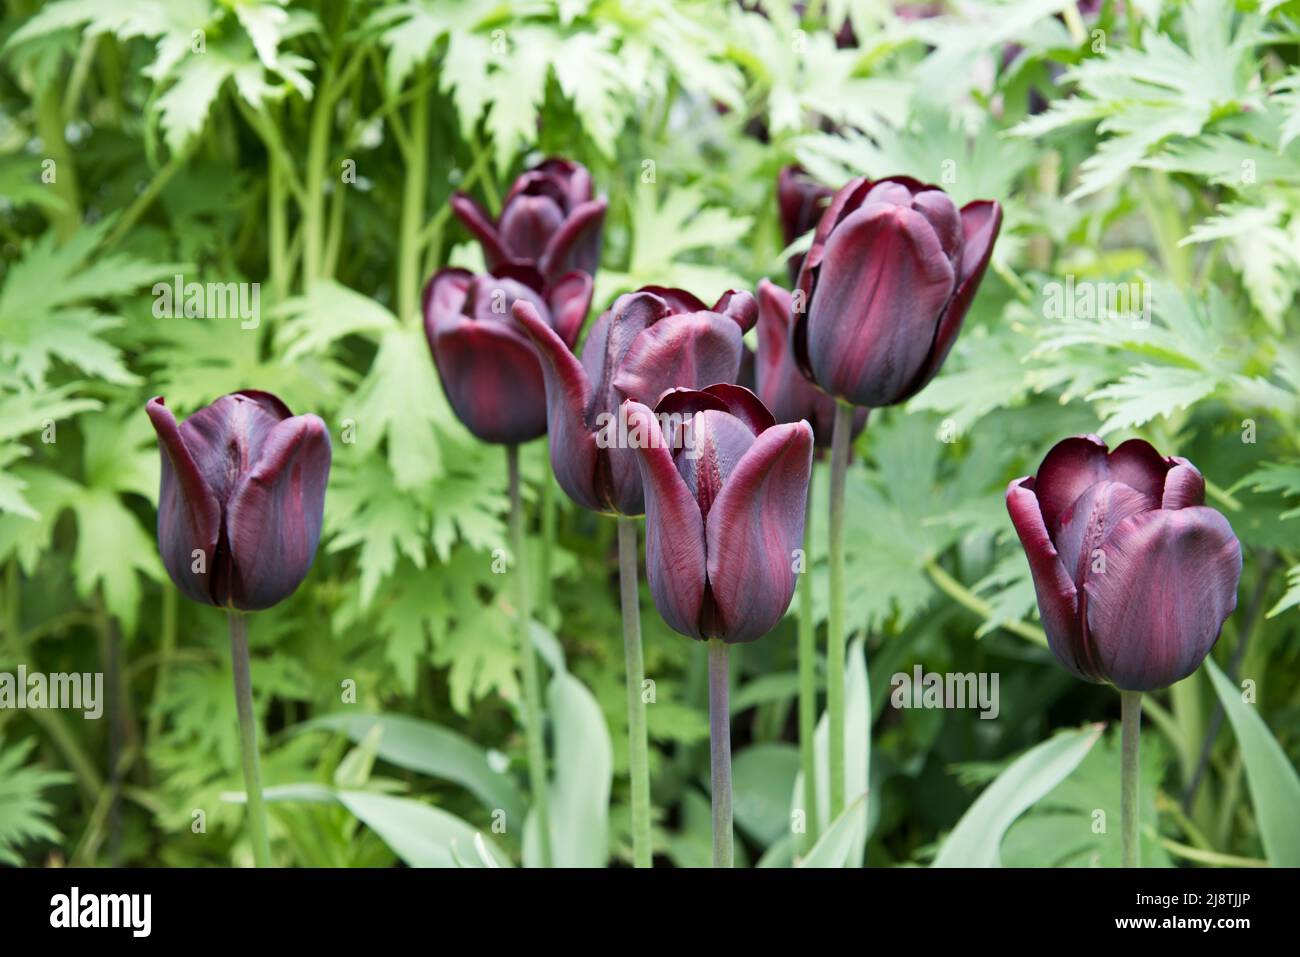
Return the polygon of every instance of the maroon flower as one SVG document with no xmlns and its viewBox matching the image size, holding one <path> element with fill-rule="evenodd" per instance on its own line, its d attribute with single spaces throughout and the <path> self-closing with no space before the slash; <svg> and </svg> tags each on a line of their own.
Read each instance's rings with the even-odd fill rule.
<svg viewBox="0 0 1300 957">
<path fill-rule="evenodd" d="M 444 390 L 456 415 L 477 438 L 490 443 L 517 444 L 536 438 L 546 433 L 546 396 L 542 372 L 533 344 L 513 315 L 512 306 L 521 299 L 532 304 L 541 320 L 550 326 L 567 346 L 573 346 L 590 306 L 593 284 L 589 274 L 574 271 L 562 277 L 544 294 L 537 292 L 541 280 L 530 270 L 506 267 L 494 275 L 474 275 L 462 269 L 447 268 L 438 272 L 427 284 L 424 295 L 425 330 Z"/>
<path fill-rule="evenodd" d="M 581 164 L 559 159 L 549 159 L 518 177 L 507 194 L 499 220 L 495 222 L 470 197 L 458 192 L 451 198 L 452 211 L 479 241 L 488 270 L 495 273 L 501 266 L 531 266 L 552 284 L 567 272 L 577 270 L 594 275 L 598 266 L 607 199 L 594 197 L 590 174 Z"/>
<path fill-rule="evenodd" d="M 755 365 L 756 392 L 778 422 L 785 423 L 806 420 L 812 425 L 816 445 L 830 446 L 836 400 L 810 382 L 798 368 L 791 351 L 789 334 L 792 312 L 792 298 L 789 292 L 765 279 L 758 282 L 757 293 L 759 307 L 758 330 L 758 352 Z M 856 437 L 866 425 L 868 409 L 857 409 L 854 416 L 852 436 Z"/>
<path fill-rule="evenodd" d="M 627 432 L 618 412 L 625 399 L 653 404 L 669 388 L 735 380 L 742 362 L 742 335 L 756 322 L 757 304 L 747 292 L 728 292 L 710 309 L 687 291 L 650 287 L 622 296 L 595 322 L 584 343 L 581 362 L 542 318 L 533 303 L 523 298 L 515 303 L 514 312 L 538 348 L 545 380 L 552 466 L 560 486 L 581 506 L 596 511 L 638 516 L 643 510 L 643 491 L 635 456 L 620 438 Z"/>
<path fill-rule="evenodd" d="M 777 188 L 778 204 L 784 244 L 788 246 L 816 226 L 829 200 L 835 193 L 834 189 L 820 183 L 808 176 L 802 168 L 796 165 L 787 165 L 779 171 Z M 792 282 L 796 280 L 804 257 L 802 253 L 790 256 L 788 264 Z"/>
<path fill-rule="evenodd" d="M 199 602 L 246 611 L 268 608 L 291 595 L 309 572 L 320 536 L 324 497 L 331 460 L 331 444 L 325 424 L 315 415 L 294 416 L 281 400 L 267 392 L 246 390 L 224 396 L 179 424 L 161 396 L 150 399 L 145 408 L 159 437 L 162 454 L 158 520 L 158 541 L 163 562 L 174 583 L 188 597 Z"/>
<path fill-rule="evenodd" d="M 1234 610 L 1242 563 L 1241 546 L 1224 516 L 1204 504 L 1205 482 L 1197 469 L 1183 457 L 1162 457 L 1145 440 L 1127 440 L 1111 453 L 1098 437 L 1091 435 L 1064 439 L 1048 453 L 1035 476 L 1014 480 L 1007 489 L 1007 506 L 1030 563 L 1041 617 L 1053 652 L 1070 672 L 1089 681 L 1108 681 L 1124 691 L 1147 691 L 1169 686 L 1193 672 L 1212 648 L 1228 615 Z"/>
<path fill-rule="evenodd" d="M 836 193 L 821 218 L 798 280 L 792 344 L 799 367 L 824 390 L 857 406 L 880 407 L 905 401 L 930 382 L 948 354 L 985 271 L 1002 219 L 1001 207 L 994 201 L 974 201 L 959 211 L 945 192 L 902 176 L 874 182 L 856 178 Z"/>
<path fill-rule="evenodd" d="M 754 393 L 736 385 L 717 384 L 700 391 L 681 389 L 666 393 L 653 412 L 643 404 L 629 400 L 627 416 L 645 489 L 647 528 L 646 561 L 648 578 L 656 608 L 673 629 L 695 639 L 720 638 L 729 643 L 753 641 L 770 631 L 786 612 L 796 587 L 795 552 L 802 544 L 813 444 L 812 428 L 805 421 L 778 425 Z M 660 422 L 670 425 L 666 437 Z"/>
</svg>

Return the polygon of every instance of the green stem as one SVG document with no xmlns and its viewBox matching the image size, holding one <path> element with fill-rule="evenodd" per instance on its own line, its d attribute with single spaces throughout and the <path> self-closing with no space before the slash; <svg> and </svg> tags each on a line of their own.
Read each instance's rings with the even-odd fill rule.
<svg viewBox="0 0 1300 957">
<path fill-rule="evenodd" d="M 804 570 L 800 575 L 798 587 L 799 601 L 798 630 L 799 710 L 799 733 L 801 764 L 804 785 L 803 796 L 806 831 L 805 846 L 810 849 L 815 843 L 820 830 L 818 817 L 815 742 L 817 696 L 816 673 L 816 632 L 814 616 L 811 572 L 807 564 L 810 560 L 812 535 L 812 493 L 810 484 L 806 510 L 804 541 Z"/>
<path fill-rule="evenodd" d="M 412 321 L 417 311 L 419 296 L 420 241 L 419 236 L 423 221 L 426 186 L 429 107 L 428 100 L 428 84 L 421 83 L 411 106 L 410 149 L 408 155 L 401 216 L 398 273 L 398 314 L 401 321 Z"/>
<path fill-rule="evenodd" d="M 256 867 L 270 867 L 271 863 L 257 743 L 256 719 L 253 701 L 248 642 L 248 620 L 244 613 L 231 610 L 228 615 L 233 671 L 247 805 L 247 815 L 254 858 Z"/>
<path fill-rule="evenodd" d="M 734 842 L 732 820 L 732 792 L 729 701 L 728 646 L 723 640 L 711 637 L 708 641 L 708 670 L 709 690 L 711 793 L 713 836 L 713 867 L 718 868 L 730 868 L 734 866 Z"/>
<path fill-rule="evenodd" d="M 547 619 L 546 623 L 551 627 L 557 626 L 559 615 L 553 607 L 553 568 L 552 555 L 555 545 L 557 530 L 556 504 L 554 491 L 555 485 L 554 480 L 548 472 L 542 484 L 540 498 L 542 548 L 539 567 L 540 583 L 539 595 L 543 616 Z"/>
<path fill-rule="evenodd" d="M 1142 701 L 1141 692 L 1121 691 L 1122 727 L 1121 805 L 1122 858 L 1124 867 L 1137 867 L 1139 860 L 1138 831 L 1139 759 L 1139 743 Z"/>
<path fill-rule="evenodd" d="M 158 656 L 158 665 L 149 717 L 146 727 L 146 751 L 157 739 L 161 731 L 163 713 L 162 700 L 166 687 L 176 643 L 177 621 L 177 594 L 174 588 L 163 588 L 160 645 Z"/>
<path fill-rule="evenodd" d="M 851 438 L 853 407 L 845 402 L 837 402 L 833 428 L 829 500 L 829 599 L 827 662 L 827 708 L 829 720 L 829 820 L 835 820 L 843 809 L 845 797 L 845 711 L 844 688 L 845 652 L 846 641 L 844 609 L 844 541 L 843 530 L 845 483 Z"/>
<path fill-rule="evenodd" d="M 62 84 L 51 77 L 39 92 L 35 100 L 37 132 L 41 139 L 45 157 L 54 161 L 52 190 L 64 203 L 48 211 L 51 225 L 60 239 L 66 240 L 78 229 L 81 219 L 80 197 L 77 172 L 65 135 L 65 125 L 61 96 Z"/>
<path fill-rule="evenodd" d="M 106 250 L 114 246 L 127 234 L 184 164 L 188 156 L 188 152 L 173 154 L 164 165 L 157 170 L 144 190 L 135 198 L 127 209 L 119 216 L 106 237 L 100 250 Z"/>
<path fill-rule="evenodd" d="M 289 295 L 289 271 L 286 209 L 286 188 L 284 172 L 275 154 L 271 153 L 269 157 L 269 169 L 267 193 L 268 211 L 268 254 L 270 278 L 276 300 L 282 300 Z"/>
<path fill-rule="evenodd" d="M 933 560 L 926 562 L 925 568 L 935 585 L 964 607 L 987 621 L 993 619 L 995 613 L 991 605 L 981 599 L 950 575 Z M 1044 646 L 1048 645 L 1046 635 L 1042 629 L 1021 621 L 999 622 L 999 627 Z"/>
<path fill-rule="evenodd" d="M 541 695 L 537 661 L 531 634 L 531 593 L 526 571 L 524 525 L 520 483 L 518 445 L 508 445 L 506 449 L 510 504 L 510 522 L 511 544 L 515 565 L 516 614 L 518 629 L 518 650 L 523 681 L 528 762 L 531 795 L 540 837 L 541 867 L 550 867 L 552 862 L 550 822 L 548 804 L 545 749 L 543 739 Z"/>
<path fill-rule="evenodd" d="M 617 520 L 621 604 L 626 674 L 626 689 L 628 714 L 629 763 L 634 861 L 636 868 L 652 867 L 651 821 L 646 709 L 642 694 L 644 669 L 639 610 L 637 545 L 637 528 L 635 520 L 620 515 Z"/>
</svg>

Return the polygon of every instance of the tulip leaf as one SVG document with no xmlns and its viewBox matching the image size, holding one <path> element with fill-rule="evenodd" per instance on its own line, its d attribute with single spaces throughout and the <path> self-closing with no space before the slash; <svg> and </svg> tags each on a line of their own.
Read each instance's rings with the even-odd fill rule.
<svg viewBox="0 0 1300 957">
<path fill-rule="evenodd" d="M 790 833 L 789 796 L 798 771 L 800 758 L 798 748 L 788 743 L 766 742 L 750 746 L 734 755 L 732 772 L 733 782 L 733 811 L 736 825 L 745 831 L 764 847 L 770 846 L 780 838 Z"/>
<path fill-rule="evenodd" d="M 1207 657 L 1205 664 L 1215 690 L 1231 724 L 1240 748 L 1265 854 L 1270 863 L 1279 867 L 1300 867 L 1300 776 L 1255 709 L 1245 702 L 1241 693 L 1211 659 Z"/>
<path fill-rule="evenodd" d="M 402 860 L 412 867 L 456 867 L 458 856 L 463 866 L 472 866 L 481 860 L 477 847 L 485 847 L 494 866 L 510 867 L 509 858 L 485 838 L 482 833 L 455 815 L 412 799 L 359 791 L 341 791 L 336 793 L 340 802 L 360 820 L 379 835 Z"/>
<path fill-rule="evenodd" d="M 863 820 L 866 814 L 867 794 L 862 794 L 843 810 L 830 827 L 825 830 L 810 852 L 800 860 L 797 866 L 803 868 L 842 868 L 848 865 L 860 842 Z"/>
<path fill-rule="evenodd" d="M 1021 814 L 1054 788 L 1077 768 L 1099 738 L 1104 726 L 1096 725 L 1078 730 L 1059 734 L 1029 750 L 1014 761 L 978 797 L 943 843 L 933 863 L 934 867 L 1000 867 L 1000 846 L 1006 832 Z"/>
<path fill-rule="evenodd" d="M 554 728 L 552 761 L 554 770 L 549 792 L 552 865 L 558 867 L 604 867 L 609 853 L 609 802 L 612 784 L 613 758 L 612 745 L 604 716 L 596 699 L 583 683 L 567 671 L 556 671 L 548 688 L 549 711 Z M 536 866 L 540 859 L 536 814 L 530 811 L 525 831 L 524 854 L 526 865 Z"/>
<path fill-rule="evenodd" d="M 335 714 L 320 717 L 296 726 L 293 731 L 326 730 L 342 731 L 354 742 L 362 742 L 374 728 L 380 729 L 376 755 L 394 765 L 461 785 L 478 797 L 489 811 L 503 810 L 507 821 L 522 821 L 525 801 L 511 776 L 492 767 L 487 752 L 463 736 L 431 722 L 405 715 L 391 714 L 357 715 Z"/>
<path fill-rule="evenodd" d="M 861 866 L 868 832 L 867 802 L 856 799 L 867 793 L 870 771 L 871 731 L 871 713 L 870 695 L 863 641 L 859 638 L 850 645 L 846 658 L 845 693 L 845 766 L 846 806 L 856 808 L 855 814 L 849 816 L 854 823 L 850 850 L 841 866 Z M 829 819 L 829 727 L 827 714 L 823 713 L 815 731 L 814 746 L 817 787 L 818 821 L 825 832 Z M 801 772 L 796 776 L 792 804 L 792 819 L 805 821 L 803 793 L 803 776 Z"/>
</svg>

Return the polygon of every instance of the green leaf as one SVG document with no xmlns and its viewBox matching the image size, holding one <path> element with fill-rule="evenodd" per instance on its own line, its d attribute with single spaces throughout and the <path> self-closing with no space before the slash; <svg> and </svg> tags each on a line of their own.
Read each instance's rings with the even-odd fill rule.
<svg viewBox="0 0 1300 957">
<path fill-rule="evenodd" d="M 867 795 L 863 794 L 850 803 L 823 833 L 811 851 L 797 863 L 799 868 L 842 868 L 848 865 L 856 850 L 860 855 L 859 845 L 861 840 L 862 821 L 866 815 Z"/>
<path fill-rule="evenodd" d="M 973 803 L 943 843 L 933 863 L 934 867 L 994 867 L 1000 864 L 999 848 L 1006 832 L 1021 814 L 1054 788 L 1077 767 L 1100 737 L 1104 726 L 1096 725 L 1075 731 L 1061 733 L 1029 750 L 1014 761 Z"/>
<path fill-rule="evenodd" d="M 466 866 L 511 867 L 510 859 L 477 829 L 454 815 L 416 800 L 362 791 L 339 791 L 336 798 L 363 823 L 377 834 L 404 862 L 413 867 L 443 867 Z"/>
<path fill-rule="evenodd" d="M 750 746 L 737 753 L 733 760 L 733 810 L 735 822 L 763 847 L 768 847 L 790 832 L 789 804 L 791 791 L 799 768 L 799 748 L 788 743 L 766 742 Z"/>
<path fill-rule="evenodd" d="M 512 777 L 492 768 L 486 752 L 467 738 L 437 724 L 410 716 L 395 714 L 358 715 L 334 714 L 313 719 L 296 726 L 294 732 L 322 729 L 341 731 L 355 742 L 361 742 L 377 727 L 380 731 L 376 753 L 381 758 L 397 766 L 461 785 L 480 799 L 489 811 L 503 810 L 508 822 L 523 821 L 524 799 Z"/>
<path fill-rule="evenodd" d="M 4 747 L 4 740 L 0 737 L 0 863 L 16 867 L 22 866 L 24 862 L 17 854 L 19 846 L 30 841 L 58 842 L 61 835 L 54 822 L 55 807 L 46 794 L 47 789 L 72 781 L 71 776 L 63 772 L 49 771 L 35 765 L 25 766 L 26 760 L 35 746 L 35 740 L 19 741 L 11 747 Z"/>
<path fill-rule="evenodd" d="M 1274 867 L 1300 867 L 1300 776 L 1256 710 L 1242 700 L 1242 696 L 1210 657 L 1204 662 L 1215 690 L 1232 726 L 1245 766 L 1247 780 L 1266 857 Z"/>
</svg>

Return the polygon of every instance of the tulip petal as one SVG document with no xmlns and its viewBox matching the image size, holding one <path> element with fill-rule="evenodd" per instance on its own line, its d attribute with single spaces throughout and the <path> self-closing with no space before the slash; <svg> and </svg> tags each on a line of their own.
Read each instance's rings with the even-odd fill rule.
<svg viewBox="0 0 1300 957">
<path fill-rule="evenodd" d="M 592 275 L 579 271 L 574 271 L 565 274 L 556 282 L 549 295 L 553 327 L 570 350 L 576 342 L 580 331 L 590 309 L 594 287 Z"/>
<path fill-rule="evenodd" d="M 529 261 L 540 261 L 550 241 L 564 221 L 564 214 L 556 200 L 544 195 L 518 195 L 505 205 L 497 228 L 501 243 L 513 259 Z M 542 274 L 546 273 L 545 265 L 539 262 Z"/>
<path fill-rule="evenodd" d="M 474 236 L 481 246 L 487 268 L 492 271 L 511 258 L 504 247 L 495 225 L 484 210 L 468 196 L 460 192 L 455 192 L 450 200 L 452 211 L 461 222 Z"/>
<path fill-rule="evenodd" d="M 739 385 L 723 382 L 706 387 L 703 392 L 721 399 L 725 402 L 730 414 L 739 419 L 756 435 L 776 425 L 776 421 L 771 412 L 751 390 Z"/>
<path fill-rule="evenodd" d="M 1063 514 L 1061 527 L 1053 537 L 1054 545 L 1077 587 L 1084 584 L 1104 542 L 1120 523 L 1132 515 L 1155 507 L 1151 498 L 1120 482 L 1103 481 L 1090 486 Z"/>
<path fill-rule="evenodd" d="M 159 396 L 148 400 L 146 411 L 158 435 L 161 451 L 161 471 L 157 531 L 160 553 L 167 571 L 175 584 L 191 600 L 212 604 L 211 579 L 220 533 L 221 505 L 206 484 L 170 409 L 165 406 L 163 397 Z M 202 572 L 194 572 L 195 550 L 203 551 Z"/>
<path fill-rule="evenodd" d="M 735 321 L 712 312 L 666 315 L 637 335 L 618 366 L 611 385 L 621 398 L 630 398 L 643 403 L 654 403 L 667 389 L 679 387 L 700 388 L 717 382 L 733 382 L 739 372 L 742 350 L 742 332 Z"/>
<path fill-rule="evenodd" d="M 1107 458 L 1107 469 L 1111 479 L 1123 482 L 1156 502 L 1160 500 L 1171 463 L 1159 454 L 1151 444 L 1141 439 L 1130 439 L 1120 444 Z"/>
<path fill-rule="evenodd" d="M 678 470 L 655 417 L 645 405 L 630 401 L 624 405 L 629 426 L 648 439 L 638 444 L 635 453 L 645 490 L 646 520 L 646 562 L 647 576 L 656 608 L 669 626 L 685 636 L 701 639 L 700 620 L 706 586 L 706 558 L 704 524 L 698 508 Z"/>
<path fill-rule="evenodd" d="M 1204 478 L 1194 465 L 1184 458 L 1172 456 L 1171 461 L 1175 463 L 1166 475 L 1161 505 L 1162 509 L 1179 509 L 1196 506 L 1205 505 L 1205 485 Z"/>
<path fill-rule="evenodd" d="M 1035 493 L 1035 479 L 1026 477 L 1012 481 L 1007 488 L 1006 501 L 1008 511 L 1028 560 L 1035 589 L 1039 611 L 1051 650 L 1066 669 L 1077 677 L 1092 681 L 1101 680 L 1085 643 L 1080 621 L 1077 590 L 1048 533 L 1045 515 L 1040 509 L 1040 499 Z"/>
<path fill-rule="evenodd" d="M 928 358 L 907 390 L 904 399 L 916 394 L 934 378 L 951 350 L 986 270 L 1002 221 L 1002 207 L 995 201 L 978 201 L 967 204 L 961 211 L 963 234 L 960 270 L 953 295 L 939 323 Z"/>
<path fill-rule="evenodd" d="M 573 500 L 584 507 L 596 511 L 604 511 L 608 506 L 597 494 L 595 483 L 598 450 L 595 437 L 587 420 L 592 401 L 592 387 L 582 366 L 560 337 L 542 318 L 530 303 L 522 300 L 514 304 L 513 314 L 524 328 L 536 348 L 544 377 L 551 463 L 558 483 Z"/>
<path fill-rule="evenodd" d="M 572 210 L 552 236 L 539 260 L 539 268 L 549 281 L 569 271 L 576 270 L 594 274 L 599 266 L 603 225 L 608 201 L 602 197 L 582 203 Z"/>
<path fill-rule="evenodd" d="M 289 411 L 280 400 L 261 392 L 249 391 L 228 394 L 190 415 L 180 427 L 179 431 L 208 487 L 219 503 L 227 503 L 240 475 L 246 472 L 260 456 L 265 441 L 277 424 L 289 416 Z"/>
<path fill-rule="evenodd" d="M 444 391 L 458 419 L 481 441 L 500 444 L 521 444 L 545 434 L 547 427 L 546 385 L 536 351 L 525 335 L 502 323 L 466 320 L 436 332 L 431 340 L 431 347 Z"/>
<path fill-rule="evenodd" d="M 648 285 L 640 288 L 637 292 L 654 294 L 663 300 L 667 305 L 670 314 L 708 311 L 709 307 L 702 300 L 685 290 L 679 288 L 654 285 Z"/>
<path fill-rule="evenodd" d="M 1054 530 L 1059 527 L 1064 514 L 1086 489 L 1109 476 L 1106 461 L 1107 447 L 1097 435 L 1068 437 L 1052 447 L 1041 463 L 1034 481 L 1033 487 L 1047 529 Z"/>
<path fill-rule="evenodd" d="M 710 311 L 726 316 L 732 319 L 738 323 L 743 334 L 747 332 L 756 324 L 759 310 L 758 303 L 750 293 L 742 291 L 728 290 L 719 298 Z"/>
<path fill-rule="evenodd" d="M 812 428 L 805 422 L 778 425 L 761 433 L 726 480 L 713 503 L 706 522 L 708 583 L 726 642 L 750 642 L 764 635 L 778 623 L 788 608 L 796 586 L 796 549 L 802 549 L 808 487 L 811 472 L 813 441 Z"/>
<path fill-rule="evenodd" d="M 233 561 L 234 576 L 231 583 L 231 603 L 245 612 L 270 607 L 292 594 L 310 570 L 320 537 L 325 492 L 331 461 L 331 443 L 326 425 L 315 415 L 303 415 L 280 421 L 266 440 L 260 457 L 240 480 L 227 506 L 226 530 Z"/>
<path fill-rule="evenodd" d="M 872 203 L 847 216 L 827 241 L 807 321 L 807 348 L 814 380 L 825 390 L 857 405 L 882 406 L 894 403 L 926 362 L 943 309 L 953 291 L 954 273 L 931 225 L 919 212 L 900 206 Z"/>
<path fill-rule="evenodd" d="M 1224 621 L 1235 608 L 1242 563 L 1241 547 L 1227 520 L 1219 512 L 1201 505 L 1172 510 L 1143 511 L 1121 523 L 1103 547 L 1106 556 L 1105 573 L 1091 575 L 1085 587 L 1085 607 L 1089 637 L 1102 671 L 1117 688 L 1132 691 L 1148 691 L 1172 685 L 1195 670 L 1216 641 Z"/>
</svg>

